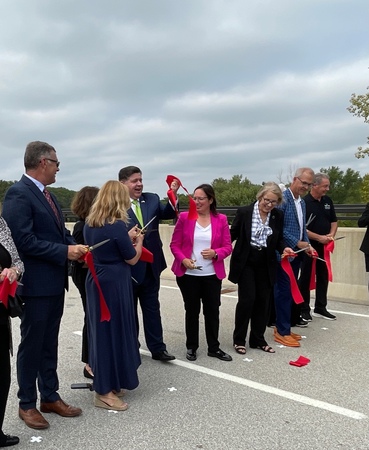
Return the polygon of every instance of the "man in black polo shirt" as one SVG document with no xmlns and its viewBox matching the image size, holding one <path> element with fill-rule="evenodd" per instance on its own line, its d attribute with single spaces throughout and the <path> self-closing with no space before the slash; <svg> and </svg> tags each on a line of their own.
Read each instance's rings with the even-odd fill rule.
<svg viewBox="0 0 369 450">
<path fill-rule="evenodd" d="M 319 257 L 324 259 L 324 246 L 334 239 L 337 229 L 337 219 L 332 200 L 326 194 L 330 186 L 329 176 L 327 174 L 317 173 L 314 178 L 314 182 L 310 192 L 304 198 L 306 206 L 307 233 L 311 244 L 317 252 Z M 336 317 L 327 311 L 328 270 L 325 262 L 316 259 L 316 283 L 315 306 L 313 316 L 335 321 Z M 311 321 L 312 319 L 310 312 L 310 280 L 312 268 L 312 258 L 306 256 L 302 265 L 299 281 L 299 288 L 304 299 L 304 303 L 301 308 L 301 316 L 304 320 Z"/>
</svg>

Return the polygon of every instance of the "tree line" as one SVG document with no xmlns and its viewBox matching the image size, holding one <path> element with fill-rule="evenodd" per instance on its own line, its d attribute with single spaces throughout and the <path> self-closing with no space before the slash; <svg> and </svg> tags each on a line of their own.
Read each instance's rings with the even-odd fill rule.
<svg viewBox="0 0 369 450">
<path fill-rule="evenodd" d="M 326 173 L 330 176 L 331 187 L 328 195 L 330 196 L 335 204 L 354 204 L 367 203 L 369 200 L 369 173 L 361 177 L 359 172 L 349 168 L 345 172 L 336 166 L 327 168 L 321 168 L 320 172 Z M 233 175 L 231 179 L 219 178 L 214 179 L 211 183 L 216 193 L 218 206 L 238 206 L 250 204 L 256 199 L 256 195 L 263 183 L 259 184 L 253 184 L 248 178 L 241 175 Z M 72 199 L 76 192 L 63 187 L 51 187 L 47 188 L 56 196 L 61 207 L 66 209 L 70 208 Z M 16 181 L 8 181 L 0 180 L 0 200 L 2 203 L 7 189 Z M 188 197 L 184 194 L 178 194 L 179 206 L 185 208 L 188 204 Z M 164 197 L 163 201 L 168 200 Z M 287 187 L 289 183 L 285 183 Z"/>
</svg>

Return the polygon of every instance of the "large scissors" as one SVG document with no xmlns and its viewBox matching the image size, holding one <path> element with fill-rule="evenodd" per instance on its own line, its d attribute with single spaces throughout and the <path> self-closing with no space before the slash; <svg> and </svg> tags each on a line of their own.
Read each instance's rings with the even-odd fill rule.
<svg viewBox="0 0 369 450">
<path fill-rule="evenodd" d="M 110 241 L 110 237 L 109 239 L 104 240 L 100 242 L 90 246 L 87 246 L 87 251 L 92 251 L 101 246 L 105 244 Z"/>
</svg>

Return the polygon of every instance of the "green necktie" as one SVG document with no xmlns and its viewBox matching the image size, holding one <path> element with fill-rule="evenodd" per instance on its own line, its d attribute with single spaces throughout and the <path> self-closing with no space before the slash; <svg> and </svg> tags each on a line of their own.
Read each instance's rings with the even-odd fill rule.
<svg viewBox="0 0 369 450">
<path fill-rule="evenodd" d="M 138 200 L 133 200 L 132 202 L 135 206 L 135 214 L 141 226 L 142 228 L 143 226 L 143 221 L 142 212 L 140 206 L 140 204 Z"/>
</svg>

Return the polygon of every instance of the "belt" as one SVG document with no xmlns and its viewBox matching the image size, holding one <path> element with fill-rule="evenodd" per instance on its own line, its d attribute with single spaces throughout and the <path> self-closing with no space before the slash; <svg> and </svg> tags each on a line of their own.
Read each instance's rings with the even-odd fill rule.
<svg viewBox="0 0 369 450">
<path fill-rule="evenodd" d="M 263 247 L 258 245 L 250 244 L 252 248 L 258 251 L 261 251 L 267 247 Z"/>
</svg>

